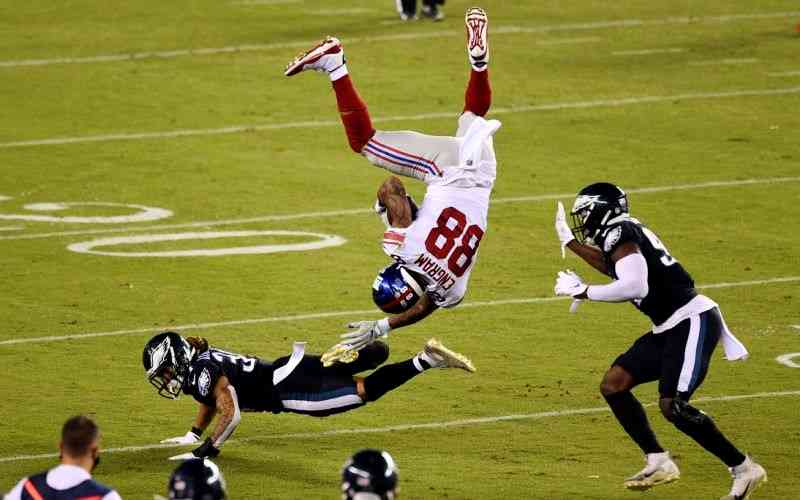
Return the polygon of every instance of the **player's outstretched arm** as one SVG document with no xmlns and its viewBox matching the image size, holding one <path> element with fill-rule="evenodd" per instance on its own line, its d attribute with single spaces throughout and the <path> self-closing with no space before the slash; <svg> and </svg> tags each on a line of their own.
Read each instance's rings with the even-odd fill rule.
<svg viewBox="0 0 800 500">
<path fill-rule="evenodd" d="M 603 258 L 602 253 L 599 249 L 580 243 L 574 239 L 565 246 L 568 248 L 590 265 L 600 272 L 606 275 L 610 275 L 608 267 Z"/>
<path fill-rule="evenodd" d="M 555 295 L 570 296 L 577 301 L 584 300 L 591 300 L 607 302 L 620 302 L 645 298 L 649 293 L 647 264 L 637 244 L 629 242 L 618 247 L 610 257 L 615 267 L 616 279 L 612 283 L 605 285 L 588 285 L 573 271 L 559 272 L 555 287 Z"/>
<path fill-rule="evenodd" d="M 183 460 L 191 458 L 216 457 L 220 452 L 220 448 L 238 426 L 241 420 L 237 394 L 234 388 L 225 376 L 221 376 L 215 385 L 214 392 L 216 406 L 214 410 L 218 416 L 214 431 L 200 446 L 191 452 L 171 457 L 170 460 Z"/>
<path fill-rule="evenodd" d="M 323 365 L 327 367 L 346 353 L 359 350 L 379 339 L 388 336 L 389 331 L 416 323 L 431 314 L 438 307 L 427 294 L 423 294 L 416 304 L 403 313 L 377 321 L 373 320 L 351 322 L 347 325 L 352 331 L 340 335 L 342 340 L 322 356 Z"/>
<path fill-rule="evenodd" d="M 192 431 L 196 433 L 199 438 L 208 427 L 216 414 L 216 408 L 204 404 L 200 404 Z"/>
</svg>

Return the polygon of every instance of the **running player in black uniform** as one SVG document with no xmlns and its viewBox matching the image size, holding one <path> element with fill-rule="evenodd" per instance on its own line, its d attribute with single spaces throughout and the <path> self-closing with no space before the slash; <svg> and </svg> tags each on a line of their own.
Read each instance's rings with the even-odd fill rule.
<svg viewBox="0 0 800 500">
<path fill-rule="evenodd" d="M 653 328 L 616 359 L 604 376 L 600 390 L 620 424 L 646 455 L 646 468 L 625 481 L 625 486 L 632 489 L 643 489 L 678 479 L 680 472 L 667 451 L 662 448 L 650 427 L 643 407 L 630 391 L 639 384 L 659 380 L 660 410 L 665 418 L 728 466 L 733 476 L 732 490 L 722 499 L 745 499 L 766 477 L 766 471 L 727 440 L 709 416 L 689 404 L 691 396 L 704 380 L 714 348 L 721 340 L 728 360 L 746 358 L 747 350 L 728 330 L 717 304 L 709 298 L 696 292 L 692 278 L 653 232 L 629 214 L 626 194 L 617 186 L 607 183 L 597 183 L 580 190 L 572 209 L 573 227 L 568 226 L 563 206 L 559 201 L 555 226 L 562 248 L 568 248 L 600 272 L 614 279 L 608 285 L 587 285 L 573 271 L 559 272 L 554 293 L 574 297 L 572 312 L 582 300 L 613 302 L 630 301 L 652 320 Z"/>
<path fill-rule="evenodd" d="M 293 354 L 278 359 L 271 363 L 257 357 L 245 356 L 211 347 L 205 339 L 197 337 L 184 338 L 174 332 L 162 332 L 147 342 L 143 354 L 143 363 L 148 379 L 158 390 L 160 395 L 170 399 L 177 399 L 181 392 L 191 395 L 200 405 L 194 424 L 186 435 L 161 441 L 173 444 L 192 444 L 200 442 L 200 437 L 216 415 L 217 422 L 211 435 L 196 450 L 170 458 L 215 457 L 220 453 L 219 449 L 239 424 L 241 412 L 290 412 L 322 417 L 350 410 L 374 401 L 429 368 L 460 368 L 472 373 L 475 369 L 467 358 L 448 349 L 435 339 L 429 340 L 421 352 L 404 362 L 380 366 L 388 358 L 389 350 L 387 344 L 376 342 L 364 348 L 353 363 L 335 363 L 328 367 L 323 367 L 319 356 L 304 353 L 304 343 L 294 343 Z M 375 372 L 363 378 L 353 375 L 376 368 Z"/>
</svg>

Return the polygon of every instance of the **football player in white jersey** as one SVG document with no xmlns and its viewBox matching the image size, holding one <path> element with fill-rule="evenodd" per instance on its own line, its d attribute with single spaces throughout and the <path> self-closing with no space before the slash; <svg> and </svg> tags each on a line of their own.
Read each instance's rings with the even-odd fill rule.
<svg viewBox="0 0 800 500">
<path fill-rule="evenodd" d="M 332 36 L 288 64 L 285 74 L 289 77 L 308 69 L 327 73 L 332 81 L 340 114 L 351 148 L 374 164 L 399 175 L 416 178 L 428 184 L 425 197 L 418 209 L 398 177 L 391 176 L 379 188 L 376 209 L 388 227 L 383 237 L 383 249 L 395 262 L 380 272 L 373 285 L 373 296 L 377 305 L 385 312 L 395 314 L 378 321 L 358 321 L 347 324 L 351 330 L 323 358 L 326 363 L 354 359 L 358 350 L 395 329 L 420 321 L 438 308 L 456 306 L 464 297 L 480 243 L 486 232 L 489 202 L 496 175 L 496 161 L 492 137 L 500 126 L 500 121 L 483 119 L 491 104 L 491 90 L 488 77 L 488 18 L 481 8 L 469 8 L 466 13 L 467 51 L 472 70 L 465 96 L 465 108 L 459 118 L 456 136 L 432 136 L 410 131 L 388 132 L 373 129 L 366 105 L 357 92 L 349 76 L 341 43 Z"/>
</svg>

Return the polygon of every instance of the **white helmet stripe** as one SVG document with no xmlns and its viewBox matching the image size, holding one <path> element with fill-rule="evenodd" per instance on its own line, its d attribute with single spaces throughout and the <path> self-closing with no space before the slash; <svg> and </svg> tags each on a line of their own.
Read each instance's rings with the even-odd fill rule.
<svg viewBox="0 0 800 500">
<path fill-rule="evenodd" d="M 408 271 L 404 268 L 400 266 L 400 271 L 401 275 L 406 283 L 417 293 L 417 295 L 421 297 L 424 293 L 421 287 Z"/>
</svg>

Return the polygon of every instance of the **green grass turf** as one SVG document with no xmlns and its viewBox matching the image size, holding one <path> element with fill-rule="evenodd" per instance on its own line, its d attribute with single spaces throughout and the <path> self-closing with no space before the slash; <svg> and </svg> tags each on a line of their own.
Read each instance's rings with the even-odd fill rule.
<svg viewBox="0 0 800 500">
<path fill-rule="evenodd" d="M 158 398 L 144 379 L 140 363 L 141 345 L 159 326 L 371 309 L 368 286 L 386 260 L 379 248 L 380 222 L 367 213 L 172 229 L 160 226 L 285 214 L 368 208 L 383 174 L 347 149 L 328 82 L 316 74 L 285 80 L 282 66 L 307 43 L 333 33 L 345 41 L 351 72 L 374 117 L 393 118 L 379 127 L 452 134 L 467 78 L 461 15 L 469 2 L 449 1 L 445 23 L 395 23 L 391 2 L 314 0 L 274 5 L 244 5 L 226 1 L 104 3 L 88 0 L 57 3 L 38 1 L 0 7 L 0 61 L 46 59 L 277 43 L 272 49 L 127 61 L 0 67 L 0 144 L 57 138 L 309 122 L 321 123 L 219 135 L 0 148 L 0 205 L 3 214 L 26 214 L 27 203 L 95 201 L 146 205 L 171 209 L 175 215 L 136 233 L 43 235 L 48 233 L 124 229 L 125 225 L 0 221 L 0 245 L 4 284 L 0 293 L 1 340 L 142 329 L 148 332 L 64 341 L 0 345 L 0 370 L 6 399 L 0 407 L 0 491 L 7 491 L 21 476 L 52 466 L 53 459 L 10 459 L 55 451 L 60 424 L 72 413 L 90 413 L 102 425 L 105 448 L 150 445 L 189 428 L 195 407 L 187 398 L 173 403 Z M 519 107 L 642 97 L 798 88 L 799 77 L 768 74 L 798 70 L 797 16 L 709 19 L 714 16 L 790 12 L 797 4 L 786 0 L 681 2 L 564 2 L 557 4 L 485 1 L 491 20 L 493 104 L 503 125 L 495 140 L 500 169 L 494 199 L 574 192 L 587 183 L 607 178 L 629 188 L 800 176 L 798 94 L 681 99 L 613 106 L 523 111 Z M 312 434 L 341 429 L 365 429 L 604 407 L 596 387 L 607 365 L 649 326 L 629 305 L 585 304 L 577 315 L 568 315 L 566 301 L 462 307 L 437 313 L 422 324 L 391 334 L 392 361 L 409 357 L 433 334 L 473 358 L 479 373 L 430 372 L 364 409 L 327 419 L 247 414 L 219 460 L 233 498 L 336 498 L 340 464 L 356 449 L 369 446 L 390 449 L 400 467 L 403 499 L 567 498 L 640 498 L 643 494 L 623 492 L 620 479 L 641 467 L 639 453 L 607 412 L 320 437 Z M 799 181 L 631 194 L 632 211 L 655 230 L 701 285 L 798 276 Z M 798 351 L 798 281 L 706 290 L 722 307 L 728 323 L 752 351 L 749 362 L 730 365 L 717 356 L 698 398 L 800 390 L 796 371 L 773 361 L 780 354 Z M 568 265 L 594 281 L 600 279 L 572 256 L 561 262 L 552 225 L 555 201 L 494 202 L 466 303 L 551 296 L 554 273 Z M 244 256 L 147 259 L 77 254 L 65 249 L 70 244 L 103 237 L 212 230 L 290 230 L 340 235 L 347 244 L 317 251 Z M 770 481 L 754 498 L 792 498 L 798 489 L 797 395 L 698 403 L 737 444 L 757 457 L 770 472 Z M 314 352 L 328 348 L 348 320 L 380 316 L 373 314 L 214 327 L 196 331 L 225 348 L 274 358 L 288 352 L 292 339 L 306 339 Z M 684 471 L 680 482 L 646 493 L 647 498 L 718 498 L 730 485 L 725 468 L 663 421 L 652 408 L 653 425 Z M 97 478 L 118 488 L 125 498 L 148 498 L 163 491 L 176 448 L 105 453 Z M 147 251 L 297 242 L 296 238 L 251 238 L 129 245 L 108 250 Z M 115 215 L 116 209 L 80 207 L 56 215 Z M 615 51 L 680 48 L 683 52 L 621 57 Z M 635 19 L 664 22 L 602 27 L 595 23 Z M 655 386 L 636 389 L 644 402 L 655 402 Z M 723 59 L 756 59 L 744 64 L 693 65 Z M 361 9 L 335 17 L 319 12 L 336 8 Z M 425 113 L 452 114 L 441 118 L 412 118 Z"/>
</svg>

